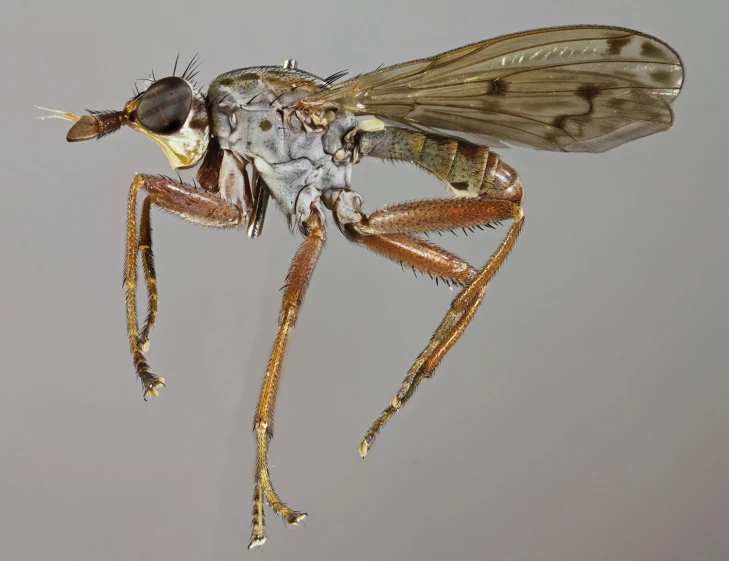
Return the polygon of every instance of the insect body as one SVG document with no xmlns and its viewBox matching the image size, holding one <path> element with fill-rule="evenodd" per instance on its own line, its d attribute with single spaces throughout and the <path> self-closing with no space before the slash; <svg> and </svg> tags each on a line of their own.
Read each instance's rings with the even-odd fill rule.
<svg viewBox="0 0 729 561">
<path fill-rule="evenodd" d="M 673 116 L 670 106 L 683 85 L 683 65 L 677 53 L 658 39 L 627 29 L 596 26 L 581 26 L 535 30 L 477 43 L 430 58 L 388 67 L 335 84 L 338 75 L 325 81 L 298 69 L 292 60 L 279 67 L 250 67 L 216 77 L 205 96 L 191 82 L 193 70 L 152 82 L 120 111 L 93 112 L 83 117 L 57 111 L 55 117 L 76 121 L 66 137 L 70 142 L 98 138 L 127 125 L 161 146 L 174 170 L 198 166 L 198 186 L 153 175 L 136 175 L 130 187 L 128 210 L 125 276 L 128 333 L 135 369 L 147 395 L 157 396 L 164 380 L 152 373 L 145 356 L 157 314 L 157 286 L 152 253 L 151 208 L 154 204 L 195 223 L 214 228 L 246 227 L 249 237 L 260 236 L 270 197 L 305 237 L 292 263 L 284 293 L 278 331 L 255 418 L 257 456 L 251 548 L 265 543 L 263 501 L 290 524 L 298 524 L 306 515 L 286 507 L 272 488 L 267 462 L 275 403 L 286 345 L 324 242 L 325 215 L 329 212 L 346 238 L 393 261 L 463 287 L 389 405 L 366 433 L 358 451 L 364 458 L 381 427 L 409 399 L 423 380 L 429 378 L 474 317 L 488 284 L 512 248 L 524 224 L 523 189 L 517 173 L 490 149 L 512 145 L 552 151 L 601 152 L 626 142 L 671 128 Z M 366 156 L 412 162 L 444 183 L 450 197 L 394 205 L 366 214 L 352 183 L 352 166 Z M 480 270 L 419 236 L 428 232 L 486 226 L 506 220 L 512 223 L 498 249 Z M 139 329 L 136 298 L 138 254 L 142 262 L 148 295 L 148 314 L 143 329 Z M 147 192 L 137 220 L 138 191 Z"/>
</svg>

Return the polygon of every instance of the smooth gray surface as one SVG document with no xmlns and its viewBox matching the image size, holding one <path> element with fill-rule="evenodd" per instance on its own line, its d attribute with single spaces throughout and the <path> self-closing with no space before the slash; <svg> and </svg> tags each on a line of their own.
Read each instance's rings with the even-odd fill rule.
<svg viewBox="0 0 729 561">
<path fill-rule="evenodd" d="M 10 561 L 167 559 L 176 561 L 244 559 L 366 560 L 377 559 L 536 561 L 723 561 L 729 558 L 728 240 L 726 12 L 717 2 L 649 1 L 449 2 L 178 2 L 12 3 L 2 18 L 3 79 L 2 192 L 2 391 L 0 395 L 0 558 Z M 297 58 L 302 68 L 324 76 L 346 67 L 354 73 L 431 54 L 503 33 L 566 23 L 601 23 L 633 27 L 666 39 L 683 55 L 688 71 L 674 129 L 598 156 L 547 154 L 514 149 L 501 154 L 520 172 L 527 191 L 525 231 L 468 332 L 436 374 L 385 430 L 364 462 L 356 451 L 365 430 L 388 402 L 451 300 L 447 290 L 348 244 L 333 228 L 287 357 L 271 457 L 274 482 L 285 501 L 310 513 L 304 528 L 288 529 L 268 511 L 268 543 L 262 551 L 248 551 L 254 449 L 251 423 L 277 320 L 281 285 L 298 240 L 289 236 L 280 213 L 270 212 L 263 238 L 250 242 L 242 232 L 205 231 L 158 212 L 154 216 L 161 313 L 149 356 L 153 369 L 169 381 L 160 398 L 144 404 L 128 353 L 121 282 L 127 189 L 134 172 L 170 173 L 159 148 L 128 129 L 98 142 L 70 145 L 64 139 L 69 123 L 33 120 L 36 104 L 72 111 L 121 108 L 137 78 L 170 72 L 178 50 L 183 62 L 199 51 L 203 84 L 229 69 Z M 442 194 L 437 181 L 410 167 L 367 162 L 355 168 L 355 182 L 369 208 L 388 202 Z M 480 264 L 495 247 L 504 230 L 444 240 L 449 248 Z"/>
</svg>

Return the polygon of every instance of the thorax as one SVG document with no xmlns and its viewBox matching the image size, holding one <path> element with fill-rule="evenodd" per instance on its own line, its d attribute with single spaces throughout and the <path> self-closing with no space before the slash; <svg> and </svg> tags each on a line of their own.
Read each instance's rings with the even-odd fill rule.
<svg viewBox="0 0 729 561">
<path fill-rule="evenodd" d="M 342 137 L 357 124 L 356 118 L 350 113 L 341 110 L 327 127 L 307 130 L 289 106 L 326 85 L 322 80 L 302 71 L 277 67 L 256 67 L 238 70 L 221 75 L 211 85 L 207 96 L 211 120 L 211 131 L 224 154 L 225 170 L 236 164 L 240 166 L 252 165 L 267 185 L 273 197 L 287 214 L 294 213 L 298 193 L 305 187 L 312 187 L 320 191 L 335 187 L 349 187 L 351 173 L 351 162 L 333 157 L 342 147 Z M 229 199 L 236 199 L 225 187 L 220 194 Z"/>
</svg>

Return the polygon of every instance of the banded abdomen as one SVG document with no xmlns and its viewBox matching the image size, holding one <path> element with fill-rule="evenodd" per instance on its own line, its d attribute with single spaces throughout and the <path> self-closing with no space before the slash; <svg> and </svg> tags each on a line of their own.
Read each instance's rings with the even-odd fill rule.
<svg viewBox="0 0 729 561">
<path fill-rule="evenodd" d="M 520 203 L 523 196 L 523 190 L 516 171 L 487 147 L 475 145 L 464 141 L 393 127 L 389 127 L 382 131 L 364 133 L 360 136 L 358 148 L 361 154 L 386 159 L 392 159 L 414 163 L 442 181 L 456 197 L 479 197 L 495 199 L 504 199 Z"/>
</svg>

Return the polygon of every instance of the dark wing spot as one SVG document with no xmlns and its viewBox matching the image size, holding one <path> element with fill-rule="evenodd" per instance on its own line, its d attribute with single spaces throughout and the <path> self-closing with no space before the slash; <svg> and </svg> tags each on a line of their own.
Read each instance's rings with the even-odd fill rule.
<svg viewBox="0 0 729 561">
<path fill-rule="evenodd" d="M 612 56 L 616 55 L 620 55 L 622 50 L 630 43 L 632 37 L 628 36 L 626 37 L 620 37 L 612 38 L 607 40 L 607 54 Z"/>
<path fill-rule="evenodd" d="M 633 102 L 629 99 L 627 99 L 618 97 L 608 98 L 607 102 L 610 107 L 616 109 L 620 109 L 626 105 L 627 105 Z"/>
<path fill-rule="evenodd" d="M 550 129 L 544 136 L 545 140 L 551 145 L 555 147 L 562 147 L 562 141 L 564 137 L 564 133 L 558 133 Z M 562 123 L 566 117 L 562 117 L 560 120 L 560 129 Z"/>
<path fill-rule="evenodd" d="M 641 55 L 652 58 L 666 58 L 663 50 L 658 47 L 653 43 L 649 41 L 644 41 L 641 47 Z"/>
<path fill-rule="evenodd" d="M 454 183 L 450 183 L 450 184 L 453 188 L 461 191 L 466 190 L 470 187 L 468 182 L 452 182 Z"/>
<path fill-rule="evenodd" d="M 578 95 L 591 102 L 592 100 L 597 94 L 599 90 L 593 86 L 589 85 L 585 85 L 578 89 L 577 92 Z"/>
<path fill-rule="evenodd" d="M 492 89 L 489 93 L 489 95 L 495 95 L 493 96 L 500 95 L 506 93 L 506 86 L 504 82 L 498 79 L 492 81 Z"/>
<path fill-rule="evenodd" d="M 272 128 L 272 124 L 269 120 L 265 119 L 266 120 L 261 121 L 259 125 L 262 131 L 266 132 Z"/>
<path fill-rule="evenodd" d="M 599 92 L 599 89 L 589 85 L 585 85 L 574 91 L 575 95 L 584 99 L 588 102 L 589 105 L 587 110 L 583 113 L 577 114 L 569 114 L 556 116 L 552 122 L 552 126 L 564 130 L 565 121 L 577 117 L 587 116 L 591 114 L 593 110 L 592 101 Z"/>
<path fill-rule="evenodd" d="M 661 70 L 657 70 L 659 71 L 654 71 L 651 75 L 654 81 L 660 84 L 665 85 L 674 85 L 673 73 L 669 71 Z"/>
</svg>

